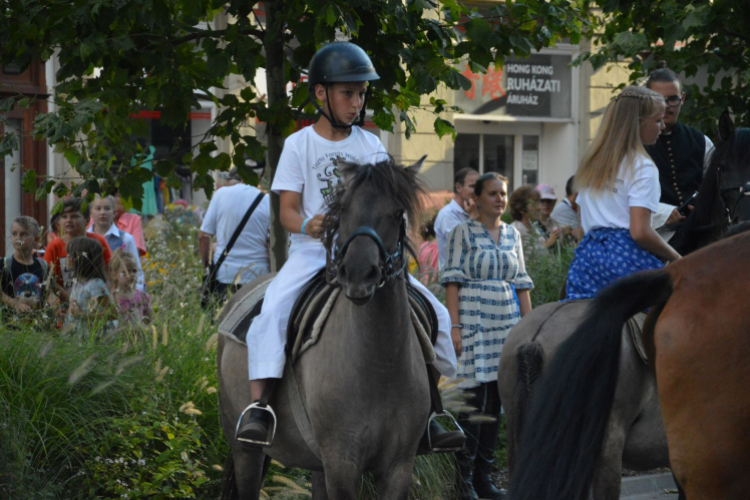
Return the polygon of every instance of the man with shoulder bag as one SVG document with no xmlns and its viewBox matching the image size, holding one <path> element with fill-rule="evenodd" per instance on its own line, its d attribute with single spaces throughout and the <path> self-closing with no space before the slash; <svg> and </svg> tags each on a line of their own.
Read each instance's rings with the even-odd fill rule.
<svg viewBox="0 0 750 500">
<path fill-rule="evenodd" d="M 203 285 L 201 291 L 201 306 L 205 309 L 213 302 L 222 302 L 230 291 L 235 292 L 244 284 L 270 271 L 270 267 L 267 243 L 270 223 L 270 198 L 257 188 L 243 183 L 234 167 L 229 176 L 230 184 L 217 190 L 211 200 L 200 230 L 200 255 L 204 270 Z M 215 248 L 212 253 L 212 237 L 216 238 Z"/>
</svg>

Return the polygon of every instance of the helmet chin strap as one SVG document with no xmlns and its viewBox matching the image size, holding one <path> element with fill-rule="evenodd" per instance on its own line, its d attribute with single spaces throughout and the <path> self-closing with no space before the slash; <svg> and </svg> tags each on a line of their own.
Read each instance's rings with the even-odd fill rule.
<svg viewBox="0 0 750 500">
<path fill-rule="evenodd" d="M 367 101 L 370 94 L 370 88 L 367 89 L 362 107 L 360 113 L 359 118 L 356 122 L 349 124 L 339 124 L 335 118 L 331 106 L 328 91 L 328 85 L 325 85 L 326 93 L 326 102 L 328 110 L 328 114 L 325 112 L 314 97 L 310 99 L 316 108 L 329 122 L 333 128 L 344 129 L 349 129 L 355 125 L 362 127 L 365 124 L 366 108 Z"/>
</svg>

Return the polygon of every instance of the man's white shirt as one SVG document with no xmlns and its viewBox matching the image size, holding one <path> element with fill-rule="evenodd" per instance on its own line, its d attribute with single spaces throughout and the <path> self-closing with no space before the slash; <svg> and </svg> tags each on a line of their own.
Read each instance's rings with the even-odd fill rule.
<svg viewBox="0 0 750 500">
<path fill-rule="evenodd" d="M 259 276 L 270 272 L 270 267 L 267 243 L 270 223 L 270 196 L 264 196 L 250 218 L 216 274 L 217 280 L 224 284 L 233 284 L 237 278 L 237 284 L 244 284 Z M 216 236 L 216 245 L 213 256 L 212 262 L 216 263 L 250 206 L 261 192 L 258 188 L 243 184 L 223 187 L 214 193 L 203 221 L 200 231 Z"/>
<path fill-rule="evenodd" d="M 448 238 L 451 231 L 459 224 L 470 219 L 470 215 L 454 199 L 440 211 L 436 218 L 434 228 L 435 230 L 439 256 L 439 267 L 441 271 L 444 267 L 447 252 Z"/>
</svg>

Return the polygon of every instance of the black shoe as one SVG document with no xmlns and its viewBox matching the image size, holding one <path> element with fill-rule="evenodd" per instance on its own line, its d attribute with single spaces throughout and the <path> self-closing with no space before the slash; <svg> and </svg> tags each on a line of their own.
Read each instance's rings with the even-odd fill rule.
<svg viewBox="0 0 750 500">
<path fill-rule="evenodd" d="M 468 456 L 466 450 L 455 454 L 457 465 L 457 475 L 456 479 L 457 483 L 457 496 L 458 500 L 478 500 L 479 498 L 473 486 L 471 466 L 472 462 L 471 457 Z"/>
<path fill-rule="evenodd" d="M 446 449 L 459 449 L 463 448 L 466 440 L 466 436 L 461 430 L 449 431 L 445 430 L 436 419 L 432 419 L 428 427 L 428 430 L 433 448 Z"/>
<path fill-rule="evenodd" d="M 250 411 L 245 424 L 241 425 L 237 434 L 237 440 L 248 444 L 261 446 L 269 441 L 269 425 L 271 418 L 271 412 L 257 408 L 250 409 Z"/>
<path fill-rule="evenodd" d="M 470 477 L 467 481 L 463 481 L 458 484 L 458 500 L 478 500 L 480 498 L 474 489 Z"/>
<path fill-rule="evenodd" d="M 473 482 L 474 489 L 479 498 L 490 500 L 504 500 L 508 497 L 506 491 L 499 489 L 493 484 L 490 473 L 482 471 L 482 473 L 475 468 Z"/>
<path fill-rule="evenodd" d="M 461 430 L 451 431 L 446 431 L 434 418 L 430 423 L 421 440 L 418 449 L 418 455 L 422 454 L 446 452 L 455 452 L 462 449 L 464 446 L 466 438 L 465 434 Z"/>
</svg>

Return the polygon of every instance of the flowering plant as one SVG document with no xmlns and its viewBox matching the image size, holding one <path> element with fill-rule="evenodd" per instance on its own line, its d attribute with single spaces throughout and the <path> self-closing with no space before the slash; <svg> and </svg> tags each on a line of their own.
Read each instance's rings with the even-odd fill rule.
<svg viewBox="0 0 750 500">
<path fill-rule="evenodd" d="M 98 450 L 100 455 L 88 464 L 96 486 L 90 493 L 94 496 L 100 497 L 165 499 L 170 498 L 195 498 L 200 486 L 208 481 L 204 460 L 205 448 L 201 441 L 203 431 L 193 416 L 200 413 L 191 406 L 192 411 L 183 411 L 181 415 L 165 411 L 154 401 L 145 399 L 142 406 L 148 410 L 115 419 L 110 424 L 111 433 L 101 441 Z"/>
</svg>

